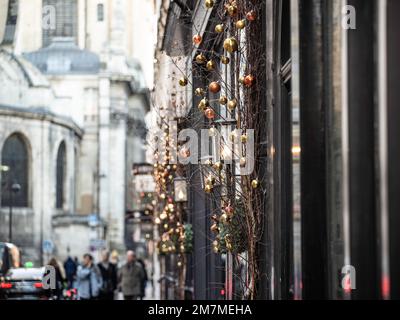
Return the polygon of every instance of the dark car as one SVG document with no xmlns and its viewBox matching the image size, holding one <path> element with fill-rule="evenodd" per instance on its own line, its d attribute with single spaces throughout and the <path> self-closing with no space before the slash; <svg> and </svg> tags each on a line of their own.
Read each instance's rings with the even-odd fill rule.
<svg viewBox="0 0 400 320">
<path fill-rule="evenodd" d="M 49 291 L 43 289 L 42 281 L 45 270 L 44 268 L 14 268 L 9 270 L 5 276 L 0 280 L 0 296 L 3 296 L 3 298 L 11 300 L 45 300 L 49 299 Z"/>
</svg>

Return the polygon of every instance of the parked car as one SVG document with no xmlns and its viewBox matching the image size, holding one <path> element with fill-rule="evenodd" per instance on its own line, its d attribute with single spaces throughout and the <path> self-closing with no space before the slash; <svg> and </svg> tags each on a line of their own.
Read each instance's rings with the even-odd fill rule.
<svg viewBox="0 0 400 320">
<path fill-rule="evenodd" d="M 3 296 L 4 299 L 15 300 L 46 300 L 50 299 L 50 291 L 44 289 L 42 281 L 45 270 L 44 268 L 11 268 L 2 278 L 0 284 L 0 296 Z"/>
</svg>

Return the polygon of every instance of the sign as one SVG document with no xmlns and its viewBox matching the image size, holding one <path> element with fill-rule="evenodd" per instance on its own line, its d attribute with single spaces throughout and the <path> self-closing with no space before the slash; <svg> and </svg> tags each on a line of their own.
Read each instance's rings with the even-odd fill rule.
<svg viewBox="0 0 400 320">
<path fill-rule="evenodd" d="M 99 239 L 94 239 L 90 240 L 90 249 L 94 251 L 95 250 L 102 250 L 107 248 L 107 245 L 105 240 Z"/>
<path fill-rule="evenodd" d="M 52 254 L 54 250 L 54 245 L 52 241 L 50 240 L 44 240 L 42 245 L 43 251 L 46 254 Z"/>
<path fill-rule="evenodd" d="M 142 193 L 140 192 L 149 193 L 155 192 L 156 187 L 154 179 L 152 175 L 147 174 L 145 175 L 137 175 L 134 177 L 135 187 L 135 192 Z"/>
<path fill-rule="evenodd" d="M 13 44 L 14 42 L 17 25 L 18 16 L 19 0 L 0 0 L 0 45 L 7 44 Z"/>
</svg>

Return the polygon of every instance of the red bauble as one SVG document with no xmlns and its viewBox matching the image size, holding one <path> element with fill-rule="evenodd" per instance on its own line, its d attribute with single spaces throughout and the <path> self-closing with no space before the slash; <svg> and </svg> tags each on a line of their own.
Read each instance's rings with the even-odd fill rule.
<svg viewBox="0 0 400 320">
<path fill-rule="evenodd" d="M 214 119 L 215 117 L 215 111 L 211 108 L 207 108 L 205 112 L 205 116 L 210 120 Z"/>
<path fill-rule="evenodd" d="M 246 87 L 250 87 L 254 85 L 255 81 L 255 77 L 252 75 L 247 75 L 244 79 L 244 81 L 243 82 Z"/>
<path fill-rule="evenodd" d="M 215 94 L 221 91 L 221 87 L 219 83 L 217 82 L 212 82 L 211 84 L 210 82 L 209 88 L 210 92 L 214 93 Z"/>
<path fill-rule="evenodd" d="M 249 12 L 246 15 L 247 20 L 250 21 L 255 21 L 257 19 L 257 15 L 255 11 L 253 10 Z"/>
<path fill-rule="evenodd" d="M 201 35 L 195 35 L 193 38 L 193 43 L 197 45 L 201 44 L 202 40 L 202 39 Z"/>
</svg>

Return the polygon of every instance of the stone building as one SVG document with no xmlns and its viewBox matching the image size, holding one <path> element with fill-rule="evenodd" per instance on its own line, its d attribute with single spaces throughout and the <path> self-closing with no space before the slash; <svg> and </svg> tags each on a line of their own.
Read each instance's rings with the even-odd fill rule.
<svg viewBox="0 0 400 320">
<path fill-rule="evenodd" d="M 10 186 L 17 181 L 22 190 L 13 195 L 12 241 L 23 248 L 26 258 L 37 262 L 53 253 L 62 259 L 69 253 L 75 256 L 104 247 L 119 250 L 124 250 L 125 214 L 133 210 L 131 174 L 132 164 L 144 162 L 143 140 L 145 136 L 144 118 L 149 108 L 147 84 L 152 78 L 145 79 L 141 64 L 148 70 L 152 68 L 153 59 L 134 59 L 137 42 L 137 36 L 128 20 L 132 12 L 132 1 L 88 1 L 75 0 L 61 1 L 55 0 L 32 1 L 11 1 L 17 6 L 18 24 L 11 41 L 1 45 L 0 66 L 0 124 L 0 145 L 2 160 L 2 193 L 0 233 L 1 240 L 8 240 L 10 196 Z M 55 25 L 49 29 L 44 25 L 46 14 L 55 14 Z M 141 40 L 140 49 L 152 44 L 152 38 Z M 144 21 L 144 29 L 151 29 L 151 21 Z M 151 9 L 151 0 L 144 5 Z"/>
</svg>

